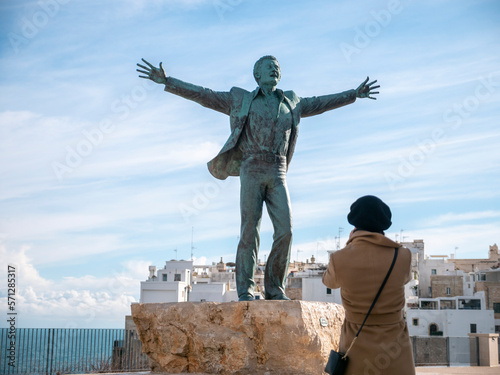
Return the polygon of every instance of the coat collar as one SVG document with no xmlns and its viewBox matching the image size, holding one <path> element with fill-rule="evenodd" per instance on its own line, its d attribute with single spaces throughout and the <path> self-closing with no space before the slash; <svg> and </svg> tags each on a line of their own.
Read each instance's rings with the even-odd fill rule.
<svg viewBox="0 0 500 375">
<path fill-rule="evenodd" d="M 400 248 L 400 244 L 393 241 L 382 234 L 378 233 L 361 230 L 356 231 L 351 233 L 350 237 L 346 244 L 347 245 L 352 242 L 361 241 L 369 242 L 369 243 L 394 249 L 396 247 Z"/>
</svg>

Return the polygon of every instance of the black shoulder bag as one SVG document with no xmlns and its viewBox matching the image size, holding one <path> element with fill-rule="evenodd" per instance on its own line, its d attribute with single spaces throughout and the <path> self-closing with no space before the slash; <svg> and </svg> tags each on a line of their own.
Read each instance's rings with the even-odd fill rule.
<svg viewBox="0 0 500 375">
<path fill-rule="evenodd" d="M 380 295 L 392 271 L 396 261 L 398 253 L 398 248 L 395 248 L 395 252 L 393 260 L 389 270 L 380 288 L 377 293 L 365 318 L 349 347 L 345 353 L 338 352 L 331 350 L 327 364 L 324 370 L 327 373 L 331 375 L 344 375 L 348 362 L 348 354 L 359 335 L 372 310 Z"/>
</svg>

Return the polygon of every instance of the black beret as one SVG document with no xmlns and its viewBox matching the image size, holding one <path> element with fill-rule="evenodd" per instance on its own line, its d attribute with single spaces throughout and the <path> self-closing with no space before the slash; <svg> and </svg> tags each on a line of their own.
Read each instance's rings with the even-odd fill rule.
<svg viewBox="0 0 500 375">
<path fill-rule="evenodd" d="M 382 200 L 375 196 L 367 195 L 358 199 L 351 205 L 349 214 L 347 215 L 348 222 L 358 229 L 374 232 L 381 232 L 389 228 L 392 224 L 391 219 L 392 215 L 390 209 Z"/>
</svg>

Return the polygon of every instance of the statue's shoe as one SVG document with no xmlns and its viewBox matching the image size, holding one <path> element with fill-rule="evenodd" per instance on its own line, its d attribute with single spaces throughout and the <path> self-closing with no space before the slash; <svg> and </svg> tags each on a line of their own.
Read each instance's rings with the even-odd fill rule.
<svg viewBox="0 0 500 375">
<path fill-rule="evenodd" d="M 250 294 L 245 294 L 241 296 L 240 296 L 238 300 L 239 301 L 252 301 L 254 300 L 254 296 Z"/>
</svg>

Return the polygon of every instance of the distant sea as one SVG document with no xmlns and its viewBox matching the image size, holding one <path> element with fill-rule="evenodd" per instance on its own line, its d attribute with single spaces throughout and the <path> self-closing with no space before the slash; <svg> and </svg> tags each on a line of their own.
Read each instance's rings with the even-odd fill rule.
<svg viewBox="0 0 500 375">
<path fill-rule="evenodd" d="M 110 369 L 114 347 L 117 354 L 124 351 L 119 348 L 124 346 L 125 338 L 133 335 L 133 331 L 126 331 L 122 329 L 20 329 L 10 330 L 3 327 L 0 331 L 0 374 L 43 374 L 96 372 L 100 370 Z"/>
</svg>

